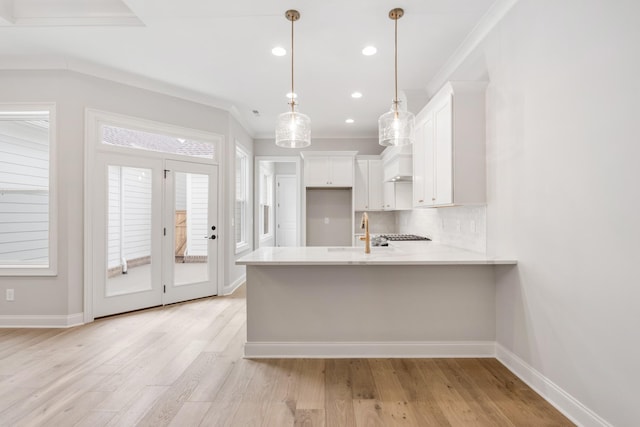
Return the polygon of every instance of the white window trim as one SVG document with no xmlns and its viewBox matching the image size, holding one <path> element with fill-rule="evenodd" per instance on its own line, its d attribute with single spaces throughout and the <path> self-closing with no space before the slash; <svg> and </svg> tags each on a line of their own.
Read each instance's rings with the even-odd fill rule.
<svg viewBox="0 0 640 427">
<path fill-rule="evenodd" d="M 236 242 L 235 247 L 235 254 L 238 254 L 250 249 L 251 245 L 250 240 L 250 220 L 249 213 L 251 208 L 249 203 L 250 197 L 249 193 L 250 167 L 249 161 L 250 157 L 248 151 L 236 141 L 235 147 L 236 149 L 234 153 L 234 169 L 236 164 L 236 157 L 239 153 L 245 156 L 246 160 L 245 167 L 245 175 L 244 179 L 245 193 L 245 202 L 246 204 L 244 214 L 244 240 L 241 242 Z M 235 204 L 237 191 L 234 186 L 234 219 L 235 217 Z M 242 227 L 242 224 L 234 224 L 234 227 Z M 237 171 L 234 171 L 234 183 L 235 181 Z M 234 231 L 234 242 L 235 240 L 235 229 Z"/>
<path fill-rule="evenodd" d="M 56 103 L 14 103 L 8 104 L 2 103 L 0 106 L 1 111 L 49 111 L 49 237 L 48 266 L 0 266 L 0 277 L 11 276 L 57 276 L 57 247 L 58 243 L 57 232 L 58 219 L 57 198 L 57 147 L 56 143 L 57 131 Z"/>
</svg>

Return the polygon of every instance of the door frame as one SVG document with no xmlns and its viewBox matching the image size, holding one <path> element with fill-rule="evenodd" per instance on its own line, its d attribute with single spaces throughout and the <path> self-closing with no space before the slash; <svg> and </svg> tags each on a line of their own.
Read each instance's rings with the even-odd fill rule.
<svg viewBox="0 0 640 427">
<path fill-rule="evenodd" d="M 84 262 L 83 287 L 84 291 L 83 306 L 83 323 L 91 323 L 94 319 L 93 301 L 94 285 L 93 281 L 94 267 L 94 255 L 92 249 L 94 223 L 93 219 L 95 205 L 93 192 L 94 184 L 94 166 L 97 156 L 103 153 L 119 154 L 140 156 L 165 160 L 173 160 L 214 165 L 218 165 L 218 198 L 217 207 L 218 221 L 221 225 L 226 223 L 224 204 L 224 180 L 225 172 L 223 135 L 203 131 L 101 110 L 85 108 L 84 201 L 84 248 L 83 252 Z M 130 148 L 112 146 L 100 143 L 100 129 L 102 125 L 108 125 L 149 132 L 196 140 L 212 144 L 214 148 L 214 159 L 209 159 Z M 219 239 L 217 282 L 217 294 L 221 295 L 224 282 L 224 275 L 225 257 L 224 250 L 227 240 L 225 229 L 220 228 Z"/>
<path fill-rule="evenodd" d="M 304 246 L 303 240 L 304 232 L 304 214 L 302 202 L 303 198 L 302 177 L 302 159 L 298 156 L 255 156 L 254 161 L 254 218 L 259 218 L 260 186 L 260 163 L 263 161 L 278 163 L 295 163 L 296 189 L 297 194 L 296 203 L 296 216 L 298 224 L 296 238 L 296 240 L 299 246 Z M 260 232 L 258 222 L 254 220 L 254 227 L 253 232 L 254 238 L 254 242 L 259 242 Z M 274 195 L 275 198 L 275 190 Z"/>
</svg>

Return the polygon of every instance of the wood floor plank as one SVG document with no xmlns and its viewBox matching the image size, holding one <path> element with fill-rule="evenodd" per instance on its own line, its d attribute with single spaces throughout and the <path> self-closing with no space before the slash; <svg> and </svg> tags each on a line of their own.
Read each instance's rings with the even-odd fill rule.
<svg viewBox="0 0 640 427">
<path fill-rule="evenodd" d="M 303 359 L 299 365 L 298 377 L 298 383 L 296 407 L 296 414 L 300 410 L 308 410 L 320 409 L 324 410 L 325 400 L 325 363 L 324 359 Z"/>
<path fill-rule="evenodd" d="M 321 409 L 297 409 L 295 414 L 294 425 L 296 427 L 321 427 L 325 426 L 325 411 Z"/>
<path fill-rule="evenodd" d="M 169 387 L 165 386 L 147 386 L 138 392 L 136 399 L 131 400 L 129 405 L 121 410 L 116 417 L 111 419 L 107 426 L 110 427 L 137 426 L 158 400 L 162 398 Z"/>
<path fill-rule="evenodd" d="M 409 426 L 561 426 L 573 424 L 495 359 L 307 359 L 249 360 L 241 357 L 246 335 L 246 303 L 243 288 L 232 296 L 209 298 L 100 319 L 90 324 L 71 329 L 0 329 L 0 426 L 78 426 L 82 427 L 125 426 L 241 426 L 284 427 L 298 425 L 342 427 Z"/>
<path fill-rule="evenodd" d="M 117 416 L 117 412 L 100 411 L 92 410 L 83 418 L 75 424 L 74 423 L 73 427 L 105 427 L 113 418 Z"/>
<path fill-rule="evenodd" d="M 364 359 L 351 359 L 349 363 L 351 383 L 352 385 L 352 399 L 376 399 L 380 396 L 377 388 L 368 362 Z"/>
<path fill-rule="evenodd" d="M 514 424 L 503 414 L 498 406 L 479 388 L 475 384 L 471 383 L 464 371 L 456 368 L 455 359 L 439 359 L 434 362 L 447 380 L 452 384 L 474 413 L 481 425 L 508 427 L 514 427 Z"/>
<path fill-rule="evenodd" d="M 460 395 L 454 386 L 452 386 L 437 366 L 434 360 L 430 359 L 421 359 L 418 362 L 423 379 L 433 391 L 436 402 L 438 406 L 451 425 L 458 426 L 480 426 L 480 422 L 466 401 Z"/>
<path fill-rule="evenodd" d="M 357 427 L 385 427 L 384 421 L 381 412 L 382 407 L 378 401 L 373 399 L 357 399 L 353 401 L 355 418 Z"/>
<path fill-rule="evenodd" d="M 292 412 L 291 406 L 284 402 L 270 402 L 269 409 L 261 424 L 262 427 L 282 427 L 293 426 L 295 421 L 295 408 Z"/>
<path fill-rule="evenodd" d="M 180 409 L 172 420 L 168 427 L 196 427 L 200 426 L 203 418 L 211 406 L 211 402 L 184 402 Z"/>
<path fill-rule="evenodd" d="M 379 392 L 379 400 L 386 402 L 394 402 L 399 401 L 406 402 L 409 400 L 405 391 L 396 374 L 390 359 L 369 359 L 369 363 L 373 377 Z"/>
<path fill-rule="evenodd" d="M 355 415 L 353 405 L 350 372 L 348 359 L 330 359 L 325 361 L 325 396 L 326 426 L 331 427 L 351 426 L 355 425 Z"/>
</svg>

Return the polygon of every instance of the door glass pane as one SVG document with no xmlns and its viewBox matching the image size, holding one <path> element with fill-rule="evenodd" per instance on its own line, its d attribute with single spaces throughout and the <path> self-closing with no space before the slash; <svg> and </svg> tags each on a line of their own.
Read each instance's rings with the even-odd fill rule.
<svg viewBox="0 0 640 427">
<path fill-rule="evenodd" d="M 151 240 L 152 200 L 152 171 L 148 169 L 108 165 L 108 172 L 107 278 L 106 283 L 106 296 L 122 295 L 151 289 Z"/>
<path fill-rule="evenodd" d="M 174 284 L 177 286 L 209 281 L 208 248 L 209 236 L 217 235 L 217 231 L 210 230 L 208 222 L 208 193 L 209 179 L 208 175 L 191 173 L 175 172 L 175 240 L 174 244 L 175 250 Z"/>
</svg>

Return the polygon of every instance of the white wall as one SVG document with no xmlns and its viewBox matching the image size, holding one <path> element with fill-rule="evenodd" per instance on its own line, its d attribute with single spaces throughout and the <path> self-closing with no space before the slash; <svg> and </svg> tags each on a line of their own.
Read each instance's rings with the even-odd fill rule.
<svg viewBox="0 0 640 427">
<path fill-rule="evenodd" d="M 0 312 L 4 315 L 69 315 L 83 312 L 83 186 L 85 111 L 88 107 L 225 135 L 225 140 L 222 149 L 223 155 L 234 150 L 227 148 L 233 137 L 240 137 L 251 147 L 251 139 L 237 122 L 226 111 L 165 95 L 69 71 L 42 71 L 4 70 L 0 73 L 0 102 L 14 103 L 19 102 L 55 102 L 58 122 L 57 153 L 59 164 L 56 180 L 59 189 L 58 202 L 58 275 L 54 277 L 0 277 L 0 294 L 4 295 L 5 288 L 14 288 L 16 301 L 6 302 L 4 298 L 0 298 Z M 225 285 L 236 278 L 229 267 L 235 261 L 229 255 L 225 269 Z M 228 218 L 222 230 L 229 237 L 233 236 Z M 220 179 L 234 168 L 222 165 Z M 232 208 L 233 204 L 221 196 L 221 200 Z M 225 188 L 225 196 L 230 193 Z M 234 240 L 228 237 L 227 242 Z"/>
<path fill-rule="evenodd" d="M 520 0 L 453 78 L 463 79 L 485 74 L 490 82 L 487 94 L 488 178 L 488 248 L 494 254 L 518 256 L 518 268 L 497 273 L 497 341 L 582 404 L 614 426 L 636 426 L 640 417 L 640 407 L 637 402 L 640 379 L 640 285 L 638 266 L 640 259 L 640 189 L 638 122 L 640 115 L 640 24 L 640 3 L 636 1 L 574 0 Z M 586 425 L 597 425 L 596 415 L 580 420 Z"/>
</svg>

